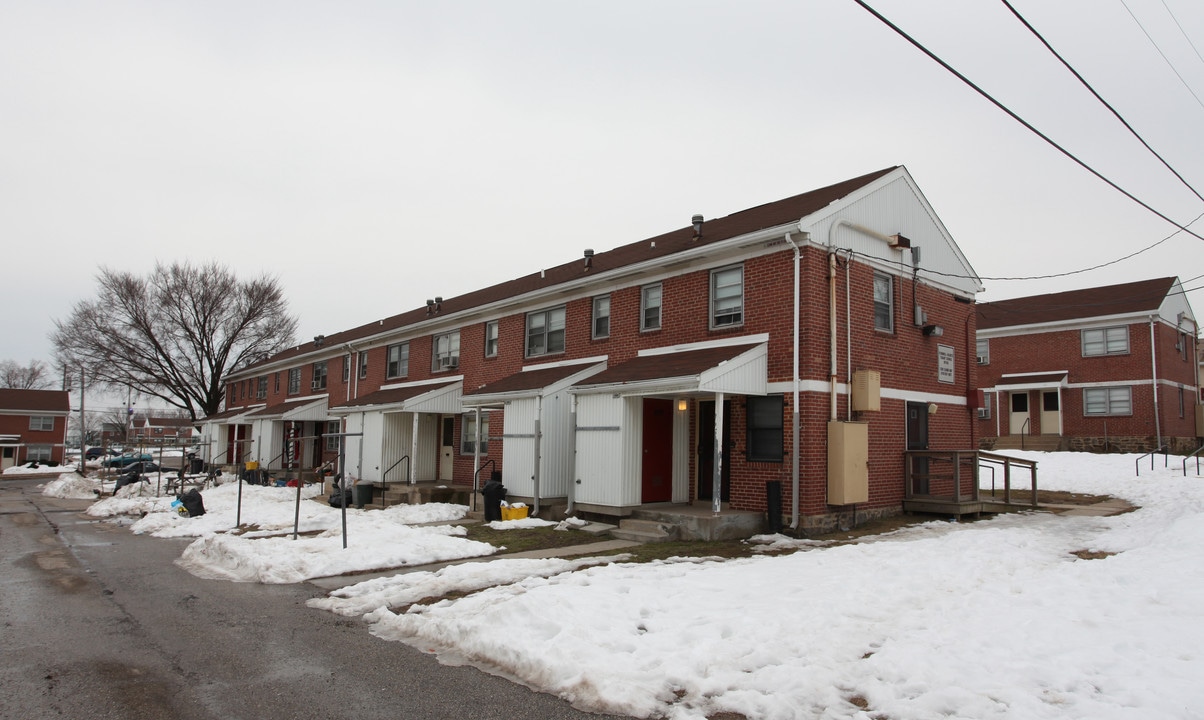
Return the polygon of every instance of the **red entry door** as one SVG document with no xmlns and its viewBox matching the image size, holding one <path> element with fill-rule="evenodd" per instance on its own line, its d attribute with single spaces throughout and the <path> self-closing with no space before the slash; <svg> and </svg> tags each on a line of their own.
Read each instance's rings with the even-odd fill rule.
<svg viewBox="0 0 1204 720">
<path fill-rule="evenodd" d="M 643 402 L 642 461 L 642 503 L 667 502 L 672 499 L 672 451 L 673 421 L 672 400 L 647 398 Z"/>
</svg>

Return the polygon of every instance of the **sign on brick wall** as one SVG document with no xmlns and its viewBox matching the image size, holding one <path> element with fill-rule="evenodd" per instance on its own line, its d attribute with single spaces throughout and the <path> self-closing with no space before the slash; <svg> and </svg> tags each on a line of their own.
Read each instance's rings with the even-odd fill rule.
<svg viewBox="0 0 1204 720">
<path fill-rule="evenodd" d="M 938 363 L 938 381 L 944 383 L 955 383 L 955 352 L 953 347 L 945 345 L 937 345 Z"/>
</svg>

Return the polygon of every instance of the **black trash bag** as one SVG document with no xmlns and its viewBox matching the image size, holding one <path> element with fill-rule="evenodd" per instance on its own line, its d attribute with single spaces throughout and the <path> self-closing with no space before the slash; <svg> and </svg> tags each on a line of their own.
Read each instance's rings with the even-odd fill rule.
<svg viewBox="0 0 1204 720">
<path fill-rule="evenodd" d="M 339 508 L 344 507 L 353 507 L 353 493 L 351 488 L 344 489 L 336 488 L 329 497 L 329 504 L 333 507 Z"/>
<path fill-rule="evenodd" d="M 121 474 L 116 480 L 114 490 L 114 495 L 122 487 L 138 482 L 147 482 L 147 479 L 142 476 L 140 471 L 141 467 L 139 463 L 137 466 Z"/>
<path fill-rule="evenodd" d="M 205 510 L 201 493 L 196 488 L 192 488 L 178 497 L 188 512 L 189 517 L 197 517 L 205 514 Z"/>
</svg>

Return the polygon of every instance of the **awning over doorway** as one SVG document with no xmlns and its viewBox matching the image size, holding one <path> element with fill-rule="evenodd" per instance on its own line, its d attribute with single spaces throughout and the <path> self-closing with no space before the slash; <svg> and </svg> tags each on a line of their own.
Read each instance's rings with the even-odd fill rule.
<svg viewBox="0 0 1204 720">
<path fill-rule="evenodd" d="M 509 400 L 547 394 L 595 375 L 606 369 L 606 362 L 585 363 L 548 367 L 538 367 L 527 369 L 485 385 L 471 392 L 463 394 L 462 402 L 467 407 L 478 407 L 488 405 L 499 405 Z"/>
<path fill-rule="evenodd" d="M 454 381 L 422 382 L 392 386 L 384 388 L 355 399 L 330 408 L 330 413 L 341 415 L 356 412 L 374 411 L 379 412 L 404 412 L 450 414 L 461 413 L 462 378 Z"/>
<path fill-rule="evenodd" d="M 1058 389 L 1068 387 L 1067 377 L 1068 371 L 1054 371 L 1052 372 L 1003 375 L 997 383 L 994 389 L 1001 392 L 1014 392 L 1030 390 Z"/>
<path fill-rule="evenodd" d="M 322 421 L 328 418 L 328 396 L 322 396 L 295 400 L 266 407 L 249 413 L 245 417 L 246 421 L 257 420 L 308 421 Z"/>
<path fill-rule="evenodd" d="M 614 366 L 574 385 L 572 391 L 579 394 L 610 392 L 625 395 L 658 395 L 704 393 L 727 393 L 747 395 L 765 395 L 767 391 L 767 346 L 763 341 L 755 344 L 724 345 L 717 347 L 643 350 L 638 357 Z"/>
<path fill-rule="evenodd" d="M 244 424 L 249 422 L 248 417 L 251 413 L 264 409 L 265 405 L 261 404 L 243 408 L 231 409 L 207 416 L 199 421 L 202 424 L 213 424 L 213 423 L 230 425 L 237 424 Z"/>
</svg>

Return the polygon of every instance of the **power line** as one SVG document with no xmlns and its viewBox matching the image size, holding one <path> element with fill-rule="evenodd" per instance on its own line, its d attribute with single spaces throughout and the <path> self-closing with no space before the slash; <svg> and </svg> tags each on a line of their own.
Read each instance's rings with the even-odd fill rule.
<svg viewBox="0 0 1204 720">
<path fill-rule="evenodd" d="M 1195 98 L 1198 104 L 1204 109 L 1204 103 L 1197 94 L 1193 91 L 1173 64 L 1146 30 L 1140 21 L 1128 6 L 1125 0 L 1121 0 L 1121 3 L 1147 38 L 1191 95 Z"/>
<path fill-rule="evenodd" d="M 1121 115 L 1118 111 L 1099 94 L 1090 83 L 1055 50 L 1052 46 L 1011 4 L 1008 0 L 1000 0 L 1012 13 L 1075 77 L 1085 87 L 1090 91 L 1092 95 L 1110 111 L 1138 141 L 1161 162 L 1185 186 L 1203 202 L 1204 197 L 1189 183 L 1157 152 L 1144 139 Z"/>
<path fill-rule="evenodd" d="M 1192 48 L 1198 58 L 1204 63 L 1204 58 L 1182 26 L 1174 13 L 1167 4 L 1165 0 L 1162 0 L 1162 4 L 1188 43 Z"/>
<path fill-rule="evenodd" d="M 1198 234 L 1147 204 L 1109 179 L 1043 133 L 932 52 L 862 0 L 853 0 L 858 4 L 910 43 L 1012 118 L 1077 164 L 1131 200 L 1163 220 L 1198 239 L 1204 240 L 1204 236 Z"/>
</svg>

